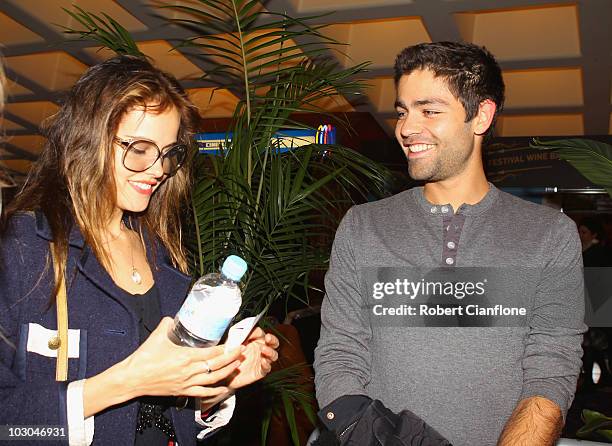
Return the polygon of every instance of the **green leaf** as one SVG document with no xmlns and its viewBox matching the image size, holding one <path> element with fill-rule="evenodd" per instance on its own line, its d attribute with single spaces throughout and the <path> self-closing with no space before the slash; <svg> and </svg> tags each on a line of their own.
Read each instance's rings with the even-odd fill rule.
<svg viewBox="0 0 612 446">
<path fill-rule="evenodd" d="M 300 400 L 300 405 L 302 409 L 306 415 L 308 419 L 313 426 L 313 427 L 316 426 L 317 422 L 317 418 L 316 413 L 313 407 L 312 401 L 310 401 L 305 398 L 304 398 Z"/>
<path fill-rule="evenodd" d="M 79 40 L 88 40 L 93 41 L 99 44 L 103 47 L 106 47 L 118 54 L 133 55 L 143 57 L 147 56 L 139 50 L 135 42 L 127 30 L 111 17 L 103 12 L 104 18 L 93 13 L 88 12 L 76 5 L 72 5 L 77 12 L 71 11 L 65 8 L 61 8 L 84 28 L 80 30 L 60 25 L 66 34 L 74 34 L 79 36 Z"/>
<path fill-rule="evenodd" d="M 562 140 L 548 141 L 544 142 L 536 139 L 529 145 L 533 148 L 547 150 L 554 150 L 564 160 L 568 162 L 580 172 L 586 178 L 593 183 L 607 189 L 612 189 L 612 146 L 608 144 L 592 140 L 575 138 Z"/>
<path fill-rule="evenodd" d="M 600 435 L 607 436 L 602 432 L 612 432 L 612 418 L 608 417 L 601 413 L 585 409 L 582 413 L 582 418 L 585 423 L 576 433 L 577 436 L 581 438 L 595 438 L 594 435 Z"/>
<path fill-rule="evenodd" d="M 261 432 L 261 443 L 262 445 L 266 445 L 268 433 L 272 417 L 272 407 L 268 407 L 265 411 L 262 419 Z"/>
<path fill-rule="evenodd" d="M 605 438 L 607 441 L 612 442 L 612 430 L 599 430 L 597 433 Z"/>
<path fill-rule="evenodd" d="M 607 418 L 605 415 L 599 412 L 587 409 L 583 409 L 582 414 L 582 419 L 585 423 L 589 423 L 598 421 L 598 420 Z M 612 420 L 612 418 L 609 419 Z"/>
<path fill-rule="evenodd" d="M 286 392 L 283 392 L 282 397 L 283 406 L 285 411 L 285 415 L 289 425 L 290 434 L 293 442 L 294 446 L 300 446 L 299 437 L 299 433 L 293 405 Z"/>
</svg>

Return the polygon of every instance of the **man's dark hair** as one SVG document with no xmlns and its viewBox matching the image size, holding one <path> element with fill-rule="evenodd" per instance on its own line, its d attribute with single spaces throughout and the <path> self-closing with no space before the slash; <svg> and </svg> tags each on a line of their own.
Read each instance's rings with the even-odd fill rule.
<svg viewBox="0 0 612 446">
<path fill-rule="evenodd" d="M 602 224 L 600 220 L 596 218 L 592 217 L 584 217 L 580 222 L 579 226 L 584 226 L 600 240 L 605 237 L 605 232 Z"/>
<path fill-rule="evenodd" d="M 466 123 L 476 116 L 480 103 L 488 98 L 496 104 L 496 111 L 491 125 L 487 131 L 486 137 L 492 134 L 496 119 L 503 106 L 505 89 L 500 67 L 491 53 L 483 47 L 468 43 L 444 41 L 446 42 L 424 43 L 405 48 L 396 58 L 394 69 L 394 78 L 396 87 L 402 75 L 409 74 L 416 70 L 429 70 L 446 81 L 451 92 L 462 104 L 466 112 Z"/>
</svg>

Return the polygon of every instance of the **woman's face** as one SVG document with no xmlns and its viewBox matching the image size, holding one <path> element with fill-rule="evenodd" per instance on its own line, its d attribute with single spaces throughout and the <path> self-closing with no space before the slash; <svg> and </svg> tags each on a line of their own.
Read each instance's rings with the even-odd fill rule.
<svg viewBox="0 0 612 446">
<path fill-rule="evenodd" d="M 141 212 L 147 208 L 152 195 L 167 177 L 163 172 L 161 158 L 145 171 L 139 172 L 134 172 L 126 168 L 123 163 L 123 159 L 126 149 L 122 144 L 114 141 L 113 146 L 115 152 L 114 165 L 114 177 L 117 194 L 116 205 L 120 211 Z M 180 116 L 177 108 L 173 107 L 159 113 L 152 111 L 146 111 L 142 108 L 135 108 L 124 115 L 119 125 L 115 136 L 122 141 L 141 140 L 153 141 L 161 150 L 177 141 L 180 122 Z"/>
</svg>

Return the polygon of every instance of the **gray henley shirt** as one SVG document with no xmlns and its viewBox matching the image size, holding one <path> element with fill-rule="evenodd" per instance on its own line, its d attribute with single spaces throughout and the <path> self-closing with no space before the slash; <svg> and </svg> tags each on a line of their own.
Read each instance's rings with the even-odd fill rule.
<svg viewBox="0 0 612 446">
<path fill-rule="evenodd" d="M 315 354 L 315 380 L 318 403 L 323 407 L 342 395 L 361 394 L 380 400 L 389 408 L 397 412 L 407 408 L 420 416 L 456 446 L 476 446 L 495 445 L 506 422 L 520 399 L 538 395 L 554 401 L 565 415 L 572 401 L 581 364 L 584 305 L 581 250 L 575 223 L 561 212 L 519 199 L 490 185 L 487 195 L 476 205 L 462 205 L 455 212 L 450 204 L 434 205 L 428 202 L 421 188 L 414 188 L 386 199 L 350 208 L 337 230 L 325 283 L 326 293 L 321 312 L 321 335 Z M 518 327 L 374 327 L 362 309 L 366 300 L 360 288 L 360 267 L 406 267 L 404 266 L 501 267 L 533 267 L 542 271 L 536 287 L 516 277 L 515 291 L 531 297 L 532 311 L 529 325 Z"/>
</svg>

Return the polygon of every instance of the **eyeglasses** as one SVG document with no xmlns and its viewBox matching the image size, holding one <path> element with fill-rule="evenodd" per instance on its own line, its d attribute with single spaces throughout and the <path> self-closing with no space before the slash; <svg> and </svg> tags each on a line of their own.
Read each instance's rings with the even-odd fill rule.
<svg viewBox="0 0 612 446">
<path fill-rule="evenodd" d="M 115 141 L 122 146 L 125 151 L 122 158 L 123 167 L 133 172 L 142 172 L 152 167 L 161 157 L 163 173 L 168 176 L 174 175 L 185 161 L 187 154 L 187 145 L 174 143 L 164 147 L 160 150 L 158 146 L 152 141 L 142 139 L 134 140 L 124 140 L 118 137 L 114 137 Z"/>
</svg>

